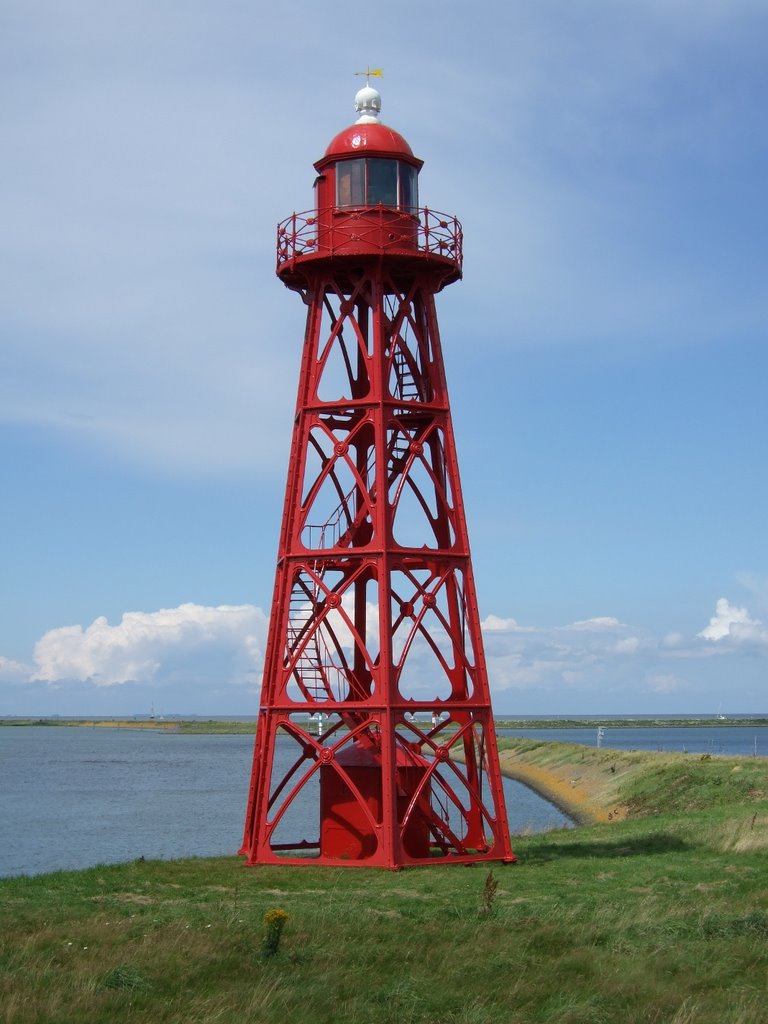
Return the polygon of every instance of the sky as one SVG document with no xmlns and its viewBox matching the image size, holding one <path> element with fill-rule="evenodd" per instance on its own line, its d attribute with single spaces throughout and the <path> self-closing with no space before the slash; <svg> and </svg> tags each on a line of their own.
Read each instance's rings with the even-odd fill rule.
<svg viewBox="0 0 768 1024">
<path fill-rule="evenodd" d="M 492 0 L 480 6 L 444 0 L 394 0 L 372 13 L 351 2 L 273 4 L 257 0 L 4 0 L 0 25 L 0 715 L 256 714 L 304 324 L 302 303 L 274 277 L 275 224 L 312 204 L 313 165 L 335 134 L 354 120 L 355 70 L 381 66 L 382 120 L 402 133 L 425 164 L 420 179 L 421 203 L 459 216 L 465 232 L 464 279 L 440 295 L 438 308 L 494 708 L 498 714 L 768 713 L 768 575 L 766 453 L 768 438 L 768 237 L 767 6 L 764 0 Z"/>
</svg>

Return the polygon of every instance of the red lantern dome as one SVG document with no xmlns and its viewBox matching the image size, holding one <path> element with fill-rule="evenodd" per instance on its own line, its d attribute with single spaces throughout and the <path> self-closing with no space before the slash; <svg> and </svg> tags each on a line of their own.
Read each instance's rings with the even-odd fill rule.
<svg viewBox="0 0 768 1024">
<path fill-rule="evenodd" d="M 392 157 L 405 159 L 420 168 L 423 162 L 415 157 L 409 145 L 402 135 L 386 125 L 375 123 L 353 124 L 335 136 L 327 148 L 323 158 L 314 165 L 318 169 L 325 166 L 329 159 L 335 159 L 365 155 Z"/>
</svg>

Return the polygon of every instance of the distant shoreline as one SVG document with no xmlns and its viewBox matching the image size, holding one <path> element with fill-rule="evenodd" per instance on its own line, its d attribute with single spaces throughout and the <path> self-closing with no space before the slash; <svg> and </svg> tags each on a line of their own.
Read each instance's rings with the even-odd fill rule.
<svg viewBox="0 0 768 1024">
<path fill-rule="evenodd" d="M 83 727 L 152 730 L 190 734 L 254 734 L 256 720 L 224 720 L 197 718 L 191 719 L 177 718 L 161 719 L 139 718 L 96 718 L 34 717 L 0 717 L 0 726 L 17 727 L 39 726 L 50 727 Z M 528 731 L 546 729 L 577 729 L 581 730 L 643 728 L 647 729 L 700 728 L 723 728 L 768 726 L 768 716 L 751 718 L 709 718 L 700 716 L 682 717 L 674 718 L 563 718 L 519 719 L 500 717 L 495 719 L 496 729 Z"/>
</svg>

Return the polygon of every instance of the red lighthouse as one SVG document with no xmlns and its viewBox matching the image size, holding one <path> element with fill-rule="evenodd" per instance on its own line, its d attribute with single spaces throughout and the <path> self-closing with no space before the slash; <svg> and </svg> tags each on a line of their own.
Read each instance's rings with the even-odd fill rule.
<svg viewBox="0 0 768 1024">
<path fill-rule="evenodd" d="M 356 94 L 357 122 L 335 137 L 316 167 L 315 210 L 291 216 L 277 227 L 277 275 L 306 303 L 307 317 L 243 847 L 249 864 L 286 863 L 396 867 L 439 862 L 514 861 L 508 831 L 434 295 L 462 276 L 461 226 L 456 219 L 419 206 L 417 177 L 422 165 L 402 136 L 379 121 L 380 94 L 368 85 Z"/>
</svg>

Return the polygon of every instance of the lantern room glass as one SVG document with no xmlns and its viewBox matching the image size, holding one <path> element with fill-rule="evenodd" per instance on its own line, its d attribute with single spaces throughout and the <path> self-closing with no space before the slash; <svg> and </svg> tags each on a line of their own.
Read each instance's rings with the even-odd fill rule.
<svg viewBox="0 0 768 1024">
<path fill-rule="evenodd" d="M 367 205 L 373 205 L 398 206 L 398 162 L 384 159 L 368 159 L 367 164 Z"/>
<path fill-rule="evenodd" d="M 418 207 L 418 187 L 417 172 L 416 168 L 408 164 L 400 162 L 399 167 L 399 205 L 401 209 L 405 209 L 411 211 L 415 211 Z"/>
<path fill-rule="evenodd" d="M 417 209 L 417 169 L 402 161 L 378 158 L 361 158 L 336 162 L 336 204 L 338 208 L 349 208 L 380 205 L 411 211 Z"/>
</svg>

